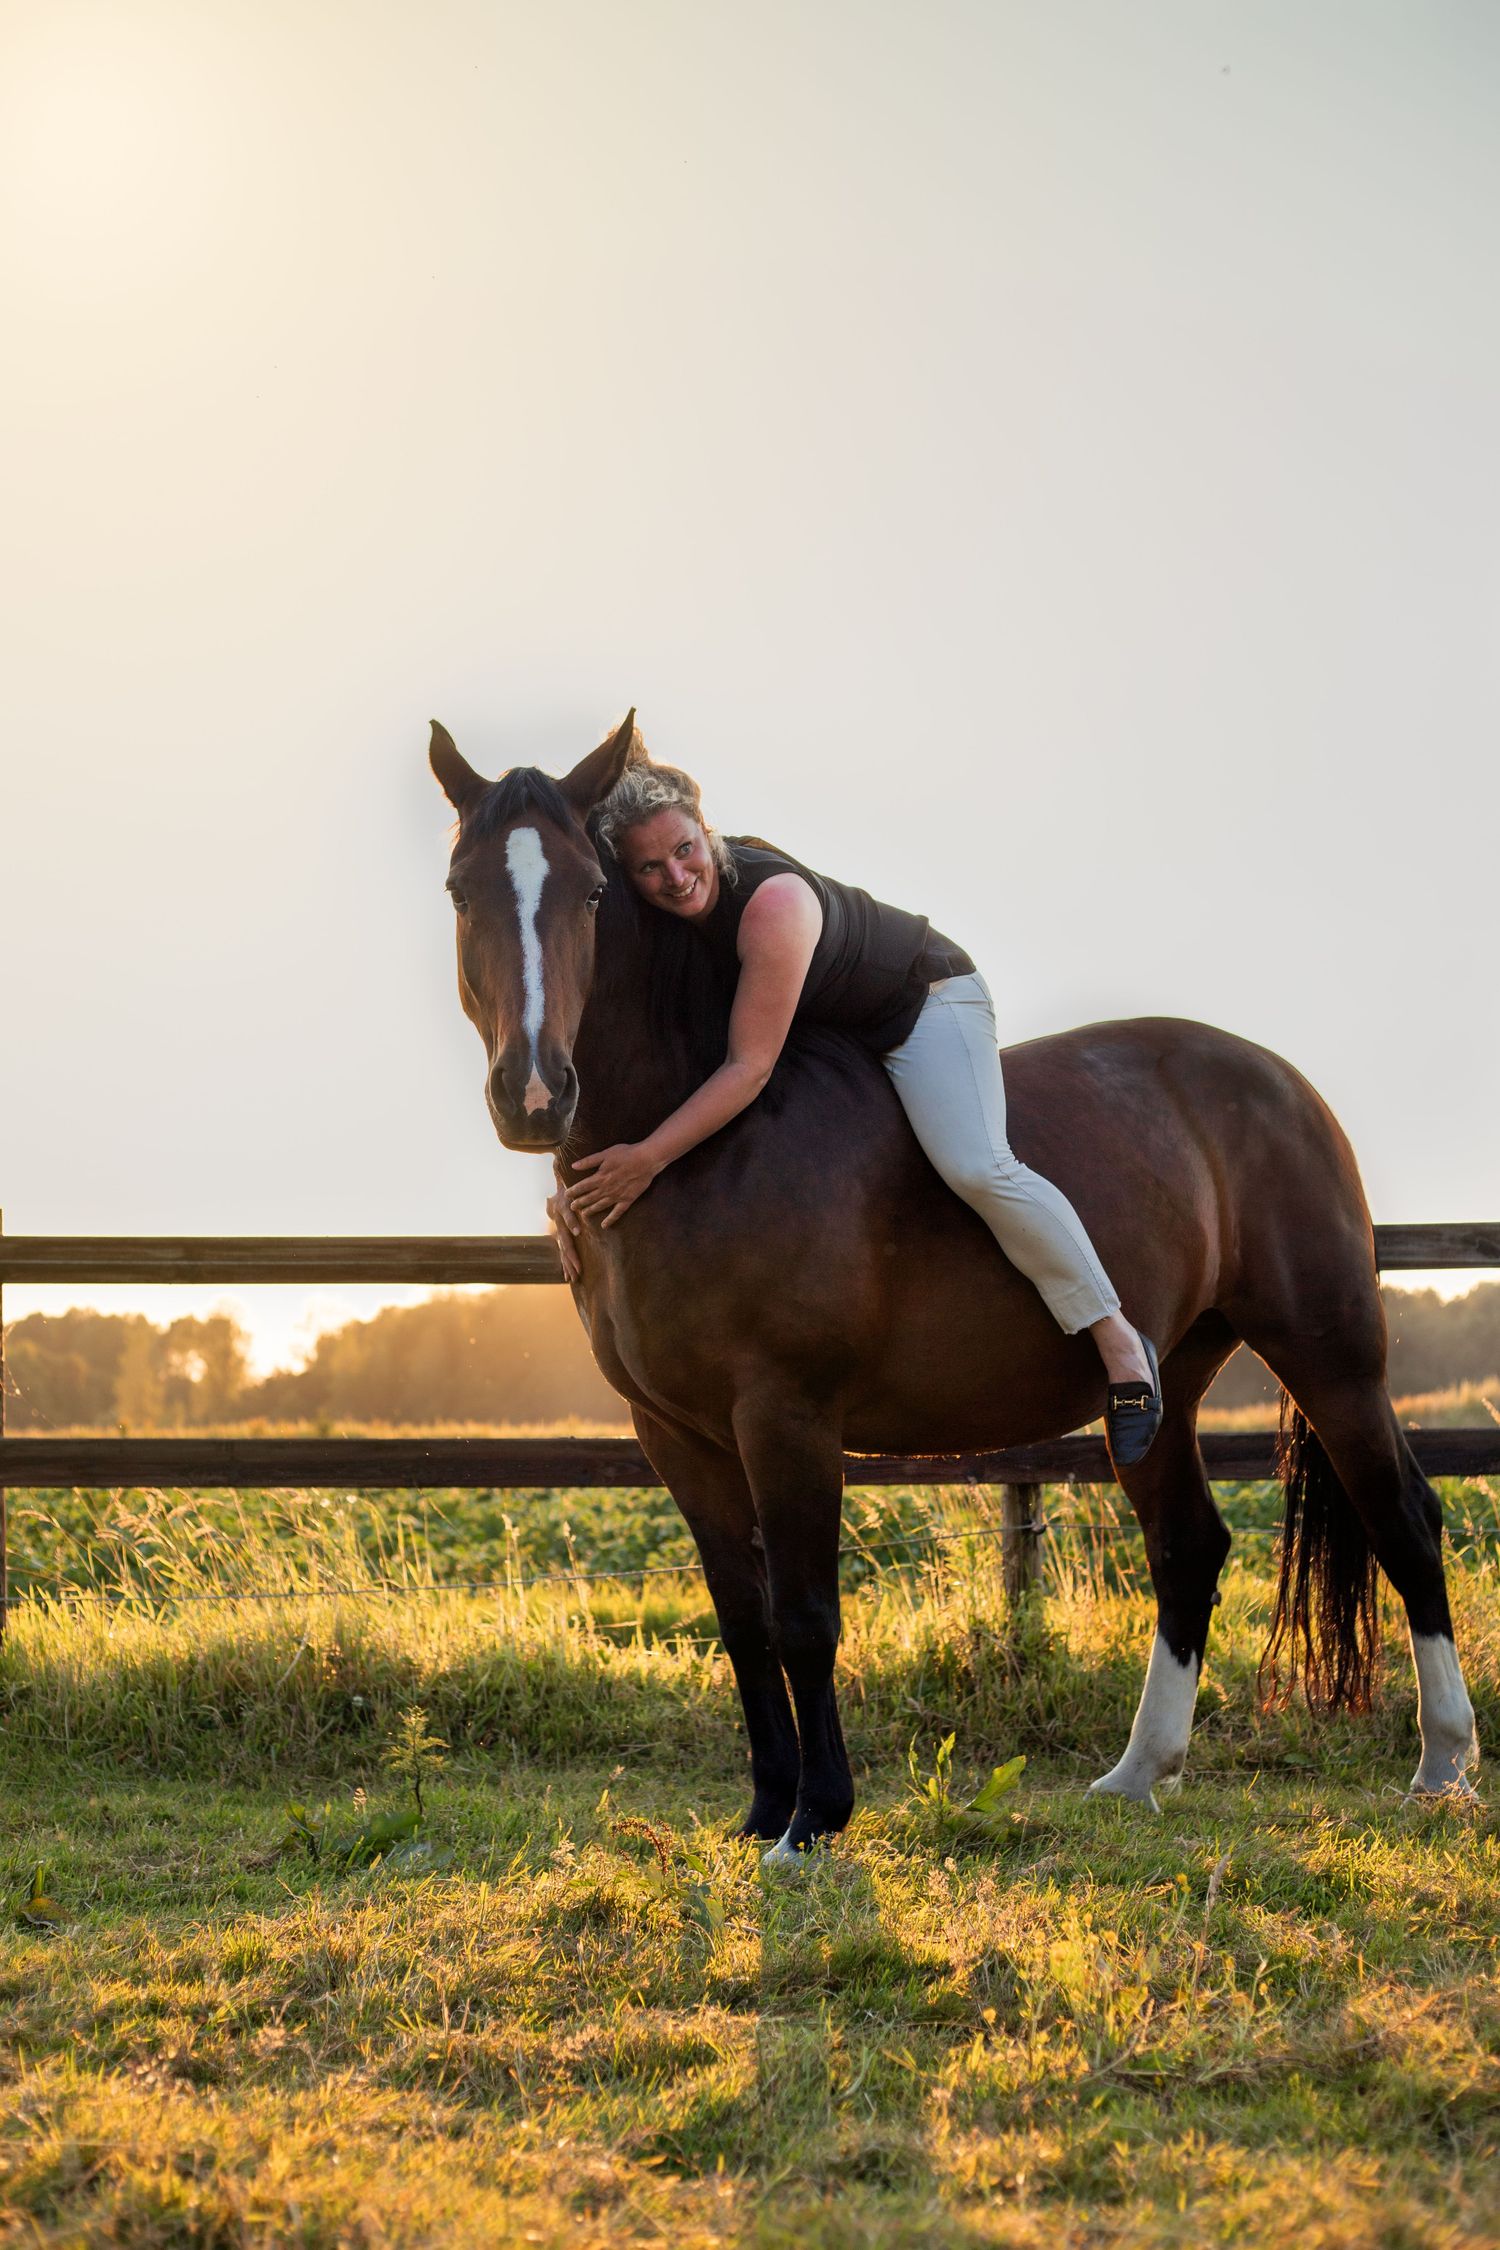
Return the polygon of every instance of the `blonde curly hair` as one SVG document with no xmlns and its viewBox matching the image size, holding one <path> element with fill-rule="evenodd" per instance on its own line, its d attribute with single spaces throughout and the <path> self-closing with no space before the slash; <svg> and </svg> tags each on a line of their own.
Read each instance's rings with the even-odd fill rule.
<svg viewBox="0 0 1500 2250">
<path fill-rule="evenodd" d="M 699 786 L 683 769 L 650 760 L 638 725 L 634 731 L 625 771 L 594 812 L 592 824 L 598 840 L 616 861 L 619 857 L 619 840 L 628 829 L 664 810 L 678 808 L 702 828 L 721 878 L 733 884 L 738 878 L 730 850 L 721 835 L 703 819 Z"/>
</svg>

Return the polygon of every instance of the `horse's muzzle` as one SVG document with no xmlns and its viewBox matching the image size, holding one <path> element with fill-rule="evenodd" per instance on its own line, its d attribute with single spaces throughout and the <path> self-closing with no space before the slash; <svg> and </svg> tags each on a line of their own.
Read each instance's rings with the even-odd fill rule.
<svg viewBox="0 0 1500 2250">
<path fill-rule="evenodd" d="M 571 1129 L 578 1101 L 578 1078 L 571 1064 L 563 1065 L 560 1084 L 555 1087 L 534 1068 L 523 1084 L 517 1084 L 514 1071 L 501 1064 L 492 1069 L 486 1088 L 486 1103 L 498 1136 L 505 1147 L 517 1151 L 543 1151 L 561 1148 Z"/>
</svg>

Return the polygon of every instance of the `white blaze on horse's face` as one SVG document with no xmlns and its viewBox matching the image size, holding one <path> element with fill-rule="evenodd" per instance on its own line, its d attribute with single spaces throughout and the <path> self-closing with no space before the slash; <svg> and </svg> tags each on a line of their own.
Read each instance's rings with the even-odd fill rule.
<svg viewBox="0 0 1500 2250">
<path fill-rule="evenodd" d="M 531 1071 L 522 1098 L 528 1114 L 546 1107 L 553 1098 L 538 1069 L 538 1045 L 545 1015 L 544 963 L 537 925 L 543 886 L 548 872 L 548 862 L 539 832 L 531 827 L 514 828 L 506 841 L 506 862 L 515 892 L 521 943 L 524 999 L 523 1022 L 531 1053 Z"/>
</svg>

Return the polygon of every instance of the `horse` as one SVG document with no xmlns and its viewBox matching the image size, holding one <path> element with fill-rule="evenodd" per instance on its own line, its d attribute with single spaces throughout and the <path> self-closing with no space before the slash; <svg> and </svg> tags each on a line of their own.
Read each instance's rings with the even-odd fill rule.
<svg viewBox="0 0 1500 2250">
<path fill-rule="evenodd" d="M 838 1562 L 845 1453 L 957 1454 L 1053 1439 L 1101 1413 L 1104 1375 L 1089 1337 L 1063 1335 L 975 1213 L 940 1180 L 921 1152 L 878 1059 L 830 1028 L 795 1025 L 766 1089 L 741 1115 L 664 1171 L 615 1226 L 584 1228 L 574 1296 L 602 1374 L 627 1401 L 641 1446 L 691 1528 L 744 1711 L 753 1796 L 739 1832 L 787 1862 L 847 1825 L 855 1797 L 837 1706 Z M 1402 1435 L 1386 1387 L 1386 1332 L 1369 1214 L 1349 1141 L 1311 1084 L 1273 1052 L 1196 1021 L 1152 1018 L 1098 1023 L 1003 1050 L 1011 1140 L 1076 1206 L 1135 1324 L 1160 1344 L 1163 1423 L 1144 1460 L 1116 1472 L 1142 1529 L 1158 1614 L 1144 1687 L 1124 1752 L 1093 1791 L 1148 1803 L 1182 1774 L 1219 1575 L 1231 1544 L 1197 1444 L 1197 1410 L 1211 1380 L 1241 1340 L 1262 1358 L 1282 1388 L 1285 1513 L 1279 1581 L 1261 1683 L 1284 1695 L 1298 1679 L 1315 1709 L 1367 1708 L 1377 1650 L 1377 1565 L 1405 1604 L 1418 1686 L 1418 1793 L 1467 1792 L 1477 1746 L 1444 1584 L 1441 1507 Z M 433 721 L 429 761 L 458 817 L 447 883 L 456 908 L 460 1002 L 485 1043 L 487 1111 L 506 1148 L 553 1152 L 564 1181 L 576 1156 L 646 1135 L 722 1060 L 729 1003 L 694 932 L 644 904 L 592 837 L 588 819 L 626 767 L 635 713 L 560 779 L 522 765 L 488 781 Z"/>
</svg>

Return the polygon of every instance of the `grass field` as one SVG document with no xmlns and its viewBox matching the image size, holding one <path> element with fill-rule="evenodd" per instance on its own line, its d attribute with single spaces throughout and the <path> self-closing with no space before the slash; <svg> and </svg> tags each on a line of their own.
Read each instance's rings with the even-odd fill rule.
<svg viewBox="0 0 1500 2250">
<path fill-rule="evenodd" d="M 1052 1495 L 1047 1597 L 1009 1618 L 984 1493 L 854 1494 L 842 1683 L 862 1808 L 838 1851 L 794 1877 L 770 1880 L 726 1832 L 747 1794 L 733 1692 L 693 1573 L 593 1583 L 574 1564 L 654 1570 L 683 1556 L 656 1495 L 452 1496 L 433 1503 L 271 1496 L 16 1496 L 16 1542 L 39 1566 L 107 1590 L 22 1603 L 0 1659 L 6 1910 L 0 1942 L 0 2242 L 93 2244 L 741 2243 L 760 2245 L 1178 2243 L 1442 2245 L 1500 2240 L 1500 1824 L 1489 1808 L 1404 1803 L 1415 1755 L 1414 1688 L 1392 1616 L 1387 1677 L 1371 1718 L 1328 1722 L 1256 1708 L 1273 1496 L 1252 1486 L 1229 1503 L 1250 1530 L 1226 1579 L 1187 1783 L 1158 1816 L 1082 1795 L 1127 1732 L 1150 1635 L 1136 1544 L 1104 1533 L 1105 1494 Z M 1451 1487 L 1456 1608 L 1483 1741 L 1500 1727 L 1500 1597 L 1492 1492 Z M 447 1746 L 425 1773 L 425 1825 L 402 1859 L 342 1867 L 335 1847 L 412 1798 L 385 1753 L 414 1706 Z M 1025 1752 L 1022 1783 L 982 1825 L 961 1806 L 994 1764 Z M 912 1788 L 907 1750 L 927 1783 L 946 1735 L 956 1735 L 951 1794 Z M 502 1586 L 484 1597 L 423 1591 L 456 1578 Z M 288 1801 L 303 1804 L 319 1853 L 289 1832 Z M 36 1867 L 51 1905 L 22 1918 Z"/>
</svg>

